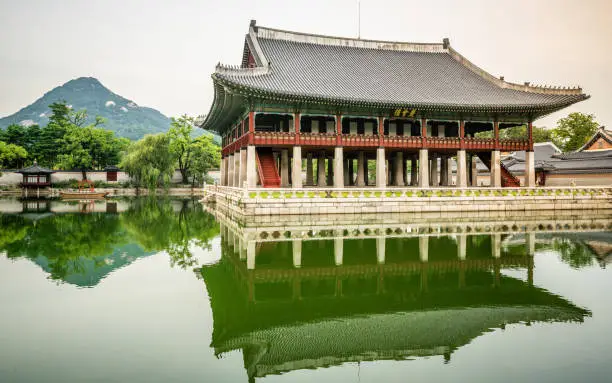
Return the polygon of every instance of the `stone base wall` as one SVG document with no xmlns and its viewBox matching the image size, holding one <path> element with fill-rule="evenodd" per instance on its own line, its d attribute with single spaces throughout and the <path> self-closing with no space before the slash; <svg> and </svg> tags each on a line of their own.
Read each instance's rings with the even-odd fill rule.
<svg viewBox="0 0 612 383">
<path fill-rule="evenodd" d="M 605 187 L 591 188 L 471 188 L 465 189 L 449 188 L 421 189 L 403 188 L 381 189 L 261 189 L 248 190 L 228 187 L 207 187 L 206 192 L 213 195 L 218 206 L 231 214 L 251 216 L 306 215 L 331 214 L 402 213 L 486 212 L 499 211 L 591 210 L 599 210 L 612 209 L 612 188 Z"/>
</svg>

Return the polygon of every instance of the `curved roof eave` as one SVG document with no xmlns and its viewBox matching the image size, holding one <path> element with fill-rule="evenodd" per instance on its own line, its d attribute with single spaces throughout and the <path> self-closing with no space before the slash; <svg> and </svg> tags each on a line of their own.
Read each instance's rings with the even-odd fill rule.
<svg viewBox="0 0 612 383">
<path fill-rule="evenodd" d="M 554 112 L 575 103 L 588 99 L 589 95 L 582 94 L 571 96 L 560 102 L 545 104 L 501 105 L 472 105 L 427 103 L 411 103 L 407 101 L 403 103 L 375 101 L 363 99 L 343 99 L 329 98 L 313 95 L 305 95 L 288 93 L 272 92 L 268 90 L 240 84 L 229 79 L 221 75 L 217 77 L 218 81 L 222 84 L 232 89 L 232 93 L 237 93 L 247 97 L 252 96 L 261 98 L 294 103 L 307 102 L 327 105 L 360 106 L 383 109 L 403 108 L 409 106 L 427 112 L 441 109 L 445 109 L 451 112 L 476 113 L 480 112 L 495 113 L 503 113 L 514 112 L 531 113 L 535 119 Z"/>
</svg>

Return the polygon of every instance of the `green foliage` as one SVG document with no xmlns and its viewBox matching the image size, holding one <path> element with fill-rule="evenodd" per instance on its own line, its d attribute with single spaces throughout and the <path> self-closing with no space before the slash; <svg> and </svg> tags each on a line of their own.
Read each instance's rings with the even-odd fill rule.
<svg viewBox="0 0 612 383">
<path fill-rule="evenodd" d="M 210 248 L 210 240 L 219 233 L 219 228 L 213 217 L 203 211 L 201 206 L 196 200 L 135 199 L 127 211 L 118 215 L 101 213 L 49 215 L 34 221 L 18 215 L 0 215 L 0 253 L 6 252 L 8 259 L 27 258 L 38 264 L 50 273 L 50 278 L 56 280 L 73 280 L 77 277 L 82 283 L 90 284 L 92 280 L 99 280 L 100 276 L 133 260 L 134 256 L 146 255 L 143 251 L 165 251 L 169 254 L 171 265 L 185 268 L 194 266 L 196 262 L 192 252 L 193 247 Z"/>
<path fill-rule="evenodd" d="M 159 186 L 168 187 L 172 176 L 174 172 L 174 166 L 175 162 L 169 148 L 170 140 L 166 134 L 157 134 L 155 135 L 147 135 L 143 138 L 130 146 L 120 165 L 132 178 L 137 187 L 146 187 L 153 192 Z"/>
<path fill-rule="evenodd" d="M 194 122 L 194 118 L 184 115 L 178 118 L 172 118 L 170 128 L 168 134 L 170 141 L 170 151 L 176 159 L 178 168 L 181 173 L 183 183 L 188 183 L 191 177 L 194 183 L 200 184 L 204 181 L 204 177 L 211 168 L 219 166 L 221 157 L 220 152 L 220 147 L 214 144 L 212 135 L 205 134 L 192 140 Z"/>
<path fill-rule="evenodd" d="M 118 164 L 122 153 L 126 150 L 129 145 L 129 140 L 115 137 L 114 133 L 110 131 L 90 125 L 91 126 L 82 127 L 72 124 L 67 127 L 66 132 L 61 141 L 61 154 L 58 155 L 56 166 L 65 169 L 81 169 L 85 170 L 94 169 L 104 169 L 106 166 Z"/>
<path fill-rule="evenodd" d="M 570 113 L 567 117 L 558 120 L 557 127 L 554 131 L 554 136 L 565 152 L 578 150 L 582 146 L 593 136 L 600 125 L 595 120 L 592 114 L 576 113 Z"/>
<path fill-rule="evenodd" d="M 7 143 L 3 141 L 0 141 L 0 168 L 21 168 L 25 159 L 26 159 L 28 154 L 26 150 L 22 147 L 14 144 Z"/>
</svg>

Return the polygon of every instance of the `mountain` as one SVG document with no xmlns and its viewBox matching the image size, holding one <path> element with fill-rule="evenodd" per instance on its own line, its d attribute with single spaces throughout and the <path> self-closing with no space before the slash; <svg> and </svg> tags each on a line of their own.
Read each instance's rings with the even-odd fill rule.
<svg viewBox="0 0 612 383">
<path fill-rule="evenodd" d="M 65 101 L 75 110 L 86 109 L 89 117 L 87 122 L 93 122 L 97 114 L 107 119 L 103 127 L 113 131 L 119 136 L 135 140 L 142 137 L 146 134 L 164 132 L 168 130 L 170 123 L 170 119 L 156 109 L 140 106 L 132 101 L 114 93 L 103 85 L 97 79 L 90 77 L 81 77 L 72 80 L 47 92 L 40 98 L 30 105 L 9 116 L 0 119 L 0 129 L 4 129 L 11 124 L 31 125 L 36 124 L 43 126 L 47 125 L 50 114 L 49 105 L 54 102 Z M 204 132 L 197 127 L 196 132 Z M 220 141 L 216 135 L 216 142 Z"/>
</svg>

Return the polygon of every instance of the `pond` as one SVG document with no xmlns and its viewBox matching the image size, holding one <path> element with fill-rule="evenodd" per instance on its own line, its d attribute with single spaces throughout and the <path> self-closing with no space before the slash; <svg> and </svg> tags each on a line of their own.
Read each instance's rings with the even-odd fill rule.
<svg viewBox="0 0 612 383">
<path fill-rule="evenodd" d="M 518 227 L 516 231 L 449 233 L 428 229 L 378 232 L 361 222 L 333 226 L 329 231 L 302 222 L 301 234 L 261 230 L 210 212 L 195 200 L 146 198 L 90 202 L 32 201 L 0 200 L 0 382 L 298 382 L 327 381 L 350 382 L 458 381 L 545 382 L 608 381 L 612 373 L 612 307 L 606 293 L 612 290 L 612 233 L 605 214 L 600 224 L 577 226 L 553 224 L 538 231 Z"/>
</svg>

